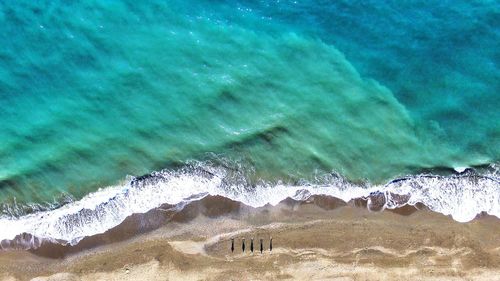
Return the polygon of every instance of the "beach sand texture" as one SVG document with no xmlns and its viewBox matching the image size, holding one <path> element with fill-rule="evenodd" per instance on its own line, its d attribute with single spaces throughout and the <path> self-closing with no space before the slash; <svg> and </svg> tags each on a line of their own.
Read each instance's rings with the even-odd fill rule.
<svg viewBox="0 0 500 281">
<path fill-rule="evenodd" d="M 0 280 L 263 280 L 500 280 L 500 225 L 498 218 L 485 215 L 467 223 L 459 223 L 446 216 L 425 209 L 421 210 L 411 207 L 391 211 L 371 212 L 362 206 L 363 202 L 350 201 L 347 205 L 331 197 L 314 197 L 305 202 L 286 200 L 275 206 L 251 208 L 224 198 L 208 197 L 190 205 L 171 217 L 168 223 L 158 229 L 120 241 L 76 252 L 62 251 L 59 258 L 46 257 L 58 247 L 49 246 L 36 252 L 18 251 L 0 251 Z M 246 237 L 246 252 L 241 251 L 241 239 Z M 255 251 L 250 253 L 250 238 L 255 240 Z M 231 238 L 235 238 L 235 252 L 231 253 Z M 264 253 L 259 253 L 260 238 L 264 243 Z M 269 252 L 269 238 L 273 236 L 273 250 Z"/>
</svg>

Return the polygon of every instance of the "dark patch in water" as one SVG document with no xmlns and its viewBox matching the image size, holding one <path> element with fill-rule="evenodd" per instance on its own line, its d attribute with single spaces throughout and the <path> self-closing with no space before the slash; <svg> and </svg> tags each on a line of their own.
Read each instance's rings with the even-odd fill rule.
<svg viewBox="0 0 500 281">
<path fill-rule="evenodd" d="M 310 158 L 316 165 L 318 167 L 321 169 L 327 170 L 332 167 L 331 166 L 329 163 L 318 155 L 314 154 L 310 154 Z"/>
<path fill-rule="evenodd" d="M 491 168 L 491 164 L 487 163 L 483 164 L 474 165 L 469 167 L 462 173 L 458 173 L 454 168 L 445 166 L 435 166 L 426 168 L 418 167 L 408 167 L 412 170 L 417 171 L 417 174 L 430 174 L 436 176 L 436 175 L 440 176 L 461 175 L 479 175 L 487 171 Z"/>
<path fill-rule="evenodd" d="M 238 99 L 236 95 L 232 92 L 228 90 L 222 90 L 218 96 L 218 98 L 222 100 L 224 102 L 237 102 Z"/>
<path fill-rule="evenodd" d="M 279 125 L 274 125 L 274 126 L 267 128 L 262 131 L 251 134 L 246 136 L 242 139 L 233 142 L 229 145 L 234 148 L 252 146 L 258 144 L 263 143 L 267 144 L 271 146 L 273 145 L 274 140 L 283 135 L 289 134 L 290 132 L 285 126 Z"/>
<path fill-rule="evenodd" d="M 6 188 L 15 188 L 19 185 L 17 181 L 11 178 L 7 178 L 7 179 L 0 180 L 0 189 Z"/>
<path fill-rule="evenodd" d="M 446 178 L 452 179 L 465 178 L 471 181 L 475 181 L 476 182 L 481 179 L 486 180 L 490 180 L 499 184 L 500 184 L 500 179 L 498 178 L 487 176 L 474 174 L 476 173 L 472 170 L 468 170 L 470 171 L 464 171 L 466 172 L 460 174 L 448 176 Z M 387 183 L 386 186 L 388 186 L 394 184 L 411 180 L 415 180 L 417 178 L 432 178 L 441 179 L 445 178 L 445 176 L 435 175 L 420 175 L 418 176 L 411 176 L 395 179 Z"/>
</svg>

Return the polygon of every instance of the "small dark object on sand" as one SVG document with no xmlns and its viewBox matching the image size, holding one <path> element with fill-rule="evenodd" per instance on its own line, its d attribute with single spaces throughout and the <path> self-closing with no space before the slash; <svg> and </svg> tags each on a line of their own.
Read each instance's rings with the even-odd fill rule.
<svg viewBox="0 0 500 281">
<path fill-rule="evenodd" d="M 231 238 L 231 252 L 234 252 L 234 238 Z"/>
</svg>

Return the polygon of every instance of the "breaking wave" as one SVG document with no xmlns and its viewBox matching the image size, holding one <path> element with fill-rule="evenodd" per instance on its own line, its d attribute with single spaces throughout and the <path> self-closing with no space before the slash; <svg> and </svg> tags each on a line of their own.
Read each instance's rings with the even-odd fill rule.
<svg viewBox="0 0 500 281">
<path fill-rule="evenodd" d="M 334 173 L 326 174 L 311 181 L 304 180 L 294 184 L 279 182 L 262 182 L 252 183 L 244 172 L 227 166 L 196 162 L 179 169 L 158 171 L 145 176 L 128 178 L 121 184 L 101 189 L 84 197 L 80 200 L 67 203 L 55 209 L 17 216 L 7 214 L 0 216 L 0 240 L 11 240 L 23 233 L 42 239 L 75 245 L 85 237 L 102 233 L 118 225 L 134 213 L 144 213 L 165 204 L 181 209 L 188 203 L 202 198 L 208 195 L 220 195 L 256 208 L 268 204 L 274 205 L 289 197 L 298 200 L 305 200 L 312 195 L 328 195 L 347 201 L 358 198 L 366 198 L 368 209 L 375 210 L 392 209 L 408 205 L 424 204 L 431 210 L 447 215 L 460 222 L 472 221 L 480 212 L 500 217 L 500 181 L 498 165 L 493 164 L 487 171 L 479 173 L 471 169 L 458 173 L 445 176 L 430 174 L 413 175 L 393 180 L 384 185 L 372 185 L 368 183 L 353 183 Z"/>
</svg>

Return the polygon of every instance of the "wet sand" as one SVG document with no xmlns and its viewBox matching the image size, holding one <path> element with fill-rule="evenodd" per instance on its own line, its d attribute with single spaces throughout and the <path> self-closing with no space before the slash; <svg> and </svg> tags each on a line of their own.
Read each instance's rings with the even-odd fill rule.
<svg viewBox="0 0 500 281">
<path fill-rule="evenodd" d="M 36 251 L 14 250 L 0 251 L 0 280 L 231 280 L 474 280 L 500 280 L 500 219 L 485 215 L 467 223 L 459 223 L 446 216 L 423 209 L 408 207 L 393 211 L 371 212 L 366 209 L 362 200 L 353 201 L 347 204 L 335 198 L 316 196 L 305 202 L 299 202 L 289 199 L 274 207 L 270 206 L 255 209 L 224 198 L 209 197 L 188 206 L 179 213 L 165 213 L 162 217 L 158 215 L 163 210 L 157 210 L 153 217 L 168 218 L 168 223 L 146 233 L 128 236 L 122 233 L 127 229 L 135 229 L 137 221 L 152 218 L 140 216 L 105 234 L 98 239 L 90 240 L 85 247 L 64 247 L 48 245 Z M 251 254 L 249 242 L 253 236 L 256 250 Z M 246 252 L 241 252 L 241 238 L 246 238 Z M 235 238 L 235 252 L 231 253 L 231 238 Z M 273 236 L 273 250 L 269 252 L 269 238 Z M 264 253 L 259 252 L 261 237 L 264 242 Z M 58 253 L 51 256 L 51 251 Z"/>
</svg>

